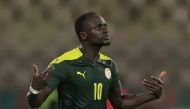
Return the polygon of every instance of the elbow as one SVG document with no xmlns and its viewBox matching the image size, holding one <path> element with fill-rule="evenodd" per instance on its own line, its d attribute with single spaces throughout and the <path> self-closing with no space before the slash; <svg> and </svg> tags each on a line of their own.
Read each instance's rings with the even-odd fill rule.
<svg viewBox="0 0 190 109">
<path fill-rule="evenodd" d="M 38 104 L 36 104 L 29 102 L 28 103 L 31 108 L 39 108 L 41 106 Z"/>
<path fill-rule="evenodd" d="M 33 105 L 29 104 L 30 108 L 38 108 L 38 106 Z"/>
<path fill-rule="evenodd" d="M 27 99 L 28 105 L 32 108 L 38 108 L 42 105 L 38 102 L 37 103 L 37 99 L 36 101 L 32 96 L 28 95 L 27 94 Z"/>
<path fill-rule="evenodd" d="M 32 108 L 39 108 L 41 104 L 37 103 L 33 101 L 28 100 L 28 105 Z"/>
</svg>

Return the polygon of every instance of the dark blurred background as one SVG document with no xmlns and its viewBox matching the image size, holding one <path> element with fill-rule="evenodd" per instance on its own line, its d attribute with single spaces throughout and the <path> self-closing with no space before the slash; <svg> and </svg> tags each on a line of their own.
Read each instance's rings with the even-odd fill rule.
<svg viewBox="0 0 190 109">
<path fill-rule="evenodd" d="M 95 11 L 99 13 L 107 20 L 112 38 L 112 45 L 103 49 L 102 52 L 115 60 L 118 66 L 122 83 L 130 92 L 139 93 L 144 90 L 140 82 L 145 78 L 149 78 L 150 75 L 159 75 L 159 71 L 166 70 L 168 73 L 165 82 L 163 97 L 161 99 L 139 107 L 139 109 L 190 109 L 190 0 L 0 0 L 0 109 L 29 109 L 25 96 L 32 78 L 32 64 L 34 63 L 39 65 L 42 71 L 55 57 L 79 45 L 78 40 L 73 27 L 75 19 L 82 14 L 89 11 Z"/>
</svg>

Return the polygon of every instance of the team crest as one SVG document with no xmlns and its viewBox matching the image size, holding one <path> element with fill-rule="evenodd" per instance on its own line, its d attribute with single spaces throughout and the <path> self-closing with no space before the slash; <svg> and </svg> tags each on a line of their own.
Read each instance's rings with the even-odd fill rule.
<svg viewBox="0 0 190 109">
<path fill-rule="evenodd" d="M 111 72 L 112 71 L 108 68 L 105 68 L 105 75 L 107 79 L 110 79 L 112 75 Z"/>
</svg>

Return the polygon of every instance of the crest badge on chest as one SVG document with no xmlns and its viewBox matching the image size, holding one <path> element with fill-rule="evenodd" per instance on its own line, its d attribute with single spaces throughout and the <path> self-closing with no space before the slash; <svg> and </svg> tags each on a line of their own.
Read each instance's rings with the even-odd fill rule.
<svg viewBox="0 0 190 109">
<path fill-rule="evenodd" d="M 108 68 L 105 68 L 105 75 L 107 79 L 110 79 L 112 75 L 111 72 L 112 71 Z"/>
</svg>

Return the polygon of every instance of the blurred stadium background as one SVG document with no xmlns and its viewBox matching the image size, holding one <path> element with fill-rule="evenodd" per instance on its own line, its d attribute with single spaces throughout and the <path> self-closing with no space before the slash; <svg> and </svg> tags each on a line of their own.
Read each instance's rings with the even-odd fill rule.
<svg viewBox="0 0 190 109">
<path fill-rule="evenodd" d="M 29 108 L 26 102 L 25 95 L 32 77 L 32 64 L 35 63 L 39 65 L 43 69 L 47 66 L 52 59 L 66 51 L 77 46 L 78 44 L 78 40 L 74 32 L 73 25 L 76 17 L 85 12 L 92 11 L 96 11 L 102 15 L 108 22 L 112 38 L 112 45 L 103 49 L 103 53 L 115 59 L 119 69 L 123 86 L 128 88 L 129 92 L 139 93 L 144 90 L 141 84 L 141 79 L 149 77 L 149 75 L 158 75 L 160 71 L 165 70 L 168 72 L 165 84 L 164 96 L 159 100 L 140 107 L 137 109 L 190 109 L 190 0 L 88 0 L 7 0 L 0 0 L 0 67 L 0 109 L 29 109 Z"/>
</svg>

